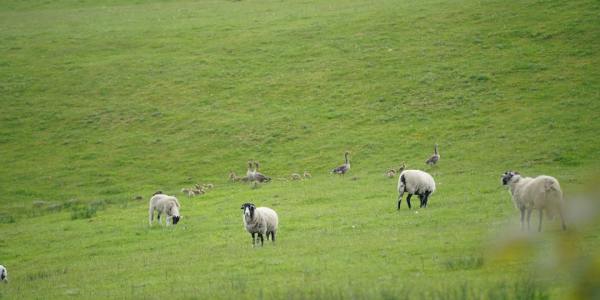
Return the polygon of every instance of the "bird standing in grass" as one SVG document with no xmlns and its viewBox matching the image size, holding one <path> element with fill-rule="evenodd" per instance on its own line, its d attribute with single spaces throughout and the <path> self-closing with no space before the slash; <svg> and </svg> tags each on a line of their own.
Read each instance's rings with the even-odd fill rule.
<svg viewBox="0 0 600 300">
<path fill-rule="evenodd" d="M 438 146 L 439 145 L 435 144 L 434 149 L 434 153 L 426 162 L 426 164 L 431 165 L 436 165 L 440 158 L 440 156 L 438 152 Z"/>
<path fill-rule="evenodd" d="M 267 182 L 271 180 L 271 178 L 259 172 L 259 166 L 260 168 L 259 162 L 255 161 L 254 164 L 255 164 L 254 175 L 253 180 L 260 182 Z"/>
<path fill-rule="evenodd" d="M 253 180 L 256 173 L 257 172 L 256 169 L 253 169 L 253 163 L 252 161 L 248 161 L 248 168 L 246 174 L 246 178 L 251 181 L 252 180 Z"/>
<path fill-rule="evenodd" d="M 343 175 L 349 171 L 350 169 L 350 162 L 348 158 L 349 153 L 350 152 L 346 151 L 344 157 L 345 155 L 345 163 L 342 165 L 332 170 L 331 173 Z"/>
</svg>

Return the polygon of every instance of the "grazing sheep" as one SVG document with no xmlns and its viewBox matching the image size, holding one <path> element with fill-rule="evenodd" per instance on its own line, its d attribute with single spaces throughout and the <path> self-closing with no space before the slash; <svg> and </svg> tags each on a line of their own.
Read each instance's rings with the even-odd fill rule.
<svg viewBox="0 0 600 300">
<path fill-rule="evenodd" d="M 211 183 L 206 183 L 208 184 L 204 184 L 203 183 L 202 188 L 206 190 L 214 188 L 214 185 Z"/>
<path fill-rule="evenodd" d="M 521 217 L 520 221 L 522 231 L 524 228 L 525 211 L 527 211 L 527 229 L 530 229 L 530 219 L 533 208 L 539 210 L 539 219 L 538 232 L 542 229 L 543 210 L 545 210 L 549 216 L 553 216 L 557 212 L 561 219 L 562 230 L 566 230 L 566 226 L 564 218 L 564 204 L 562 192 L 559 183 L 554 177 L 542 175 L 534 178 L 528 177 L 522 177 L 518 172 L 508 171 L 501 176 L 502 185 L 509 187 L 509 191 L 515 205 L 521 211 Z"/>
<path fill-rule="evenodd" d="M 246 230 L 251 234 L 253 247 L 256 245 L 256 238 L 255 236 L 257 233 L 262 247 L 264 243 L 263 235 L 266 235 L 268 241 L 270 234 L 273 244 L 275 241 L 275 237 L 278 226 L 278 216 L 275 211 L 267 207 L 257 207 L 251 203 L 246 203 L 241 206 L 243 213 L 243 220 Z"/>
<path fill-rule="evenodd" d="M 345 157 L 345 163 L 342 165 L 332 170 L 331 173 L 343 175 L 349 171 L 350 169 L 350 163 L 348 157 L 349 153 L 347 150 L 344 155 Z"/>
<path fill-rule="evenodd" d="M 150 200 L 149 205 L 149 224 L 152 225 L 155 210 L 159 211 L 158 212 L 157 217 L 159 225 L 161 223 L 160 218 L 163 213 L 166 217 L 165 224 L 169 226 L 169 220 L 171 221 L 172 225 L 176 225 L 179 221 L 181 217 L 179 211 L 180 205 L 176 197 L 166 195 L 162 194 L 158 194 L 153 196 Z"/>
<path fill-rule="evenodd" d="M 6 267 L 5 267 L 2 265 L 0 265 L 0 281 L 5 282 L 3 283 L 8 283 L 8 273 Z"/>
<path fill-rule="evenodd" d="M 301 180 L 302 178 L 303 177 L 299 174 L 297 173 L 293 173 L 290 175 L 290 179 L 293 180 Z"/>
<path fill-rule="evenodd" d="M 434 165 L 439 161 L 440 157 L 439 153 L 438 152 L 438 146 L 436 143 L 434 146 L 434 153 L 426 162 L 426 164 L 430 165 Z"/>
<path fill-rule="evenodd" d="M 303 176 L 305 179 L 312 178 L 312 176 L 310 172 L 306 171 L 304 171 Z"/>
<path fill-rule="evenodd" d="M 420 207 L 427 207 L 429 197 L 436 189 L 435 181 L 431 175 L 423 171 L 417 170 L 403 170 L 400 174 L 398 182 L 398 190 L 399 194 L 397 208 L 399 211 L 401 202 L 404 192 L 409 192 L 406 201 L 410 210 L 411 208 L 410 199 L 414 193 L 419 196 L 420 202 Z"/>
</svg>

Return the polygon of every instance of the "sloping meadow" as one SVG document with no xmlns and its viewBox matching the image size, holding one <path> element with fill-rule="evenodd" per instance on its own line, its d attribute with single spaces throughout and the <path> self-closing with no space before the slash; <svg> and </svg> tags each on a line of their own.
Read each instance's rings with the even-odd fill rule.
<svg viewBox="0 0 600 300">
<path fill-rule="evenodd" d="M 509 168 L 531 176 L 546 174 L 558 178 L 570 204 L 593 192 L 597 181 L 600 98 L 598 3 L 594 1 L 384 1 L 373 3 L 350 0 L 288 2 L 245 1 L 26 1 L 4 1 L 0 7 L 0 165 L 0 263 L 10 270 L 10 284 L 0 286 L 0 298 L 147 298 L 175 296 L 187 298 L 392 299 L 396 298 L 483 299 L 534 299 L 590 296 L 597 284 L 598 238 L 593 205 L 563 234 L 557 221 L 545 221 L 544 234 L 518 234 L 518 214 L 498 177 Z M 397 178 L 385 178 L 384 171 L 402 164 L 431 173 L 438 186 L 426 209 L 418 209 L 418 197 L 397 211 Z M 254 249 L 242 225 L 240 205 L 246 201 L 277 210 L 281 223 L 277 244 Z M 148 226 L 147 201 L 157 189 L 180 198 L 183 219 L 175 227 Z M 261 162 L 261 171 L 274 179 L 268 184 L 252 185 L 226 181 L 231 170 L 243 177 L 250 158 Z M 190 199 L 179 190 L 197 183 L 214 183 L 212 191 Z M 343 162 L 344 151 L 350 151 L 351 171 L 342 177 L 328 172 Z M 442 159 L 434 167 L 424 165 L 437 142 Z M 292 182 L 290 174 L 310 171 L 312 178 Z"/>
</svg>

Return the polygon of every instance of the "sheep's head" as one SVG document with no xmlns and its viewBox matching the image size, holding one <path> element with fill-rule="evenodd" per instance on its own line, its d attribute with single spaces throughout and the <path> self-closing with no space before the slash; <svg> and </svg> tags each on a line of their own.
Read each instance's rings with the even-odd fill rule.
<svg viewBox="0 0 600 300">
<path fill-rule="evenodd" d="M 510 171 L 506 171 L 501 177 L 502 185 L 507 185 L 512 182 L 518 179 L 520 174 L 517 172 Z"/>
<path fill-rule="evenodd" d="M 159 190 L 160 191 L 156 191 L 153 195 L 153 196 L 156 195 L 161 194 L 165 194 L 163 192 Z"/>
<path fill-rule="evenodd" d="M 177 224 L 180 220 L 181 218 L 178 207 L 177 206 L 175 203 L 172 203 L 171 205 L 169 214 L 172 216 L 172 223 L 173 225 Z"/>
<path fill-rule="evenodd" d="M 172 219 L 172 224 L 175 225 L 180 221 L 181 217 L 182 216 L 173 216 Z"/>
<path fill-rule="evenodd" d="M 241 207 L 245 216 L 251 218 L 253 218 L 255 209 L 256 209 L 255 205 L 251 203 L 244 203 Z"/>
</svg>

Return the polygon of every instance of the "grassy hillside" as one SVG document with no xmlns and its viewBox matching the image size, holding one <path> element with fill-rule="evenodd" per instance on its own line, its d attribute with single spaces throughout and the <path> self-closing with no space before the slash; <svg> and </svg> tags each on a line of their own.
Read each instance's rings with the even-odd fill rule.
<svg viewBox="0 0 600 300">
<path fill-rule="evenodd" d="M 538 265 L 564 244 L 574 247 L 573 257 L 599 261 L 597 225 L 561 233 L 557 222 L 545 221 L 545 233 L 526 238 L 528 250 L 495 254 L 496 238 L 518 228 L 518 213 L 499 184 L 499 175 L 509 168 L 529 175 L 548 174 L 557 177 L 570 198 L 594 181 L 599 166 L 600 68 L 600 3 L 594 1 L 379 1 L 374 3 L 352 0 L 308 1 L 33 1 L 0 2 L 0 165 L 0 263 L 10 268 L 11 283 L 0 287 L 0 298 L 161 298 L 171 296 L 190 298 L 449 298 L 559 298 L 576 294 L 570 268 L 541 269 Z M 396 210 L 396 179 L 384 178 L 383 171 L 404 161 L 435 176 L 439 189 L 430 199 L 428 209 Z M 242 226 L 239 207 L 244 201 L 272 207 L 280 213 L 281 227 L 278 244 L 255 250 Z M 147 199 L 158 189 L 181 198 L 183 221 L 173 228 L 147 227 Z M 244 173 L 247 159 L 260 159 L 263 171 L 276 179 L 256 189 L 226 181 L 229 170 Z M 200 198 L 188 199 L 178 191 L 197 182 L 213 182 L 217 188 Z M 351 151 L 352 169 L 346 178 L 330 176 L 327 171 L 343 162 L 343 151 Z M 434 169 L 424 165 L 434 143 L 440 144 L 441 161 Z M 292 182 L 281 179 L 308 169 L 314 176 L 311 180 Z"/>
</svg>

